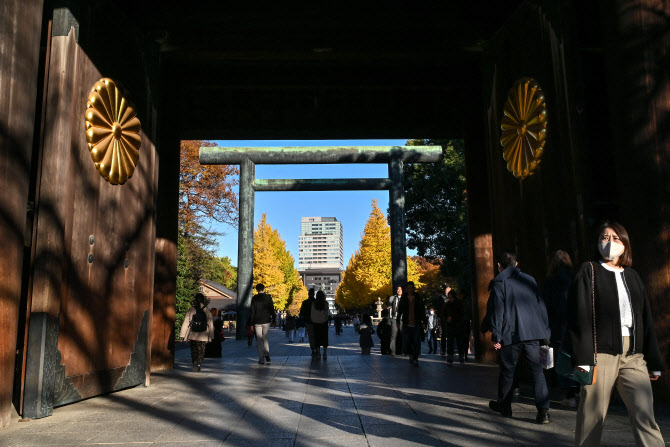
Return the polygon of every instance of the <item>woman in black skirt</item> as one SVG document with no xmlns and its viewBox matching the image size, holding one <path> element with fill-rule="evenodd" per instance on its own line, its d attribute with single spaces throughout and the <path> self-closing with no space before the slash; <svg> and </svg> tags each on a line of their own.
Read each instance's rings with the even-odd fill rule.
<svg viewBox="0 0 670 447">
<path fill-rule="evenodd" d="M 328 335 L 328 324 L 329 310 L 324 291 L 319 290 L 316 294 L 316 300 L 312 303 L 311 318 L 314 329 L 315 341 L 316 357 L 319 357 L 320 353 L 320 347 L 323 346 L 323 359 L 327 359 Z"/>
</svg>

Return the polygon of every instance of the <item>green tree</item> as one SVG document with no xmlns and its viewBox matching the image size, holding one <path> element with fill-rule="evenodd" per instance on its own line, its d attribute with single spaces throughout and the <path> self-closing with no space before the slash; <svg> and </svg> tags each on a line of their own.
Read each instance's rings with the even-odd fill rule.
<svg viewBox="0 0 670 447">
<path fill-rule="evenodd" d="M 233 291 L 236 291 L 237 287 L 237 267 L 232 265 L 232 260 L 228 257 L 220 257 L 212 256 L 208 261 L 203 274 L 203 279 L 207 279 L 216 282 Z"/>
<path fill-rule="evenodd" d="M 204 275 L 205 269 L 209 262 L 212 256 L 211 251 L 211 247 L 213 243 L 212 239 L 206 236 L 194 235 L 186 237 L 181 231 L 178 236 L 177 255 L 176 307 L 176 333 L 178 333 L 186 313 L 191 306 L 194 296 L 199 290 L 199 281 Z"/>
<path fill-rule="evenodd" d="M 408 163 L 404 164 L 407 247 L 416 249 L 419 256 L 441 260 L 440 268 L 443 276 L 458 278 L 459 287 L 463 290 L 469 290 L 469 254 L 468 235 L 464 146 L 462 140 L 409 140 L 406 145 L 442 145 L 444 160 L 438 163 Z"/>
<path fill-rule="evenodd" d="M 372 210 L 363 232 L 359 247 L 350 260 L 341 283 L 336 292 L 336 303 L 343 308 L 348 309 L 364 308 L 372 305 L 378 298 L 390 295 L 392 287 L 391 248 L 390 228 L 387 223 L 387 219 L 380 209 L 375 198 L 372 202 Z M 408 280 L 414 281 L 417 288 L 421 286 L 418 268 L 414 260 L 408 256 L 407 260 Z"/>
</svg>

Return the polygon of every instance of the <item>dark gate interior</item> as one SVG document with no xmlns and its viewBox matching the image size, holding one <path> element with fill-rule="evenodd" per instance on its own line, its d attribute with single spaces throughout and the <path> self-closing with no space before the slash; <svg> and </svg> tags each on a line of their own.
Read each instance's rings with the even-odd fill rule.
<svg viewBox="0 0 670 447">
<path fill-rule="evenodd" d="M 148 370 L 172 367 L 179 155 L 180 139 L 292 139 L 465 138 L 475 322 L 487 299 L 486 285 L 493 274 L 492 252 L 497 248 L 516 247 L 524 270 L 542 279 L 548 252 L 566 248 L 578 262 L 589 257 L 589 232 L 602 217 L 620 217 L 638 237 L 639 269 L 649 285 L 664 356 L 670 359 L 670 325 L 667 320 L 669 279 L 667 227 L 667 160 L 668 133 L 663 126 L 670 102 L 667 68 L 669 7 L 651 2 L 557 2 L 538 0 L 498 2 L 444 2 L 408 6 L 402 2 L 387 2 L 378 7 L 356 4 L 260 7 L 242 2 L 196 5 L 168 2 L 9 0 L 3 6 L 0 46 L 8 57 L 0 61 L 1 96 L 1 118 L 0 185 L 6 193 L 0 199 L 3 256 L 0 260 L 1 377 L 17 375 L 15 400 L 30 417 L 46 416 L 55 405 L 148 381 Z M 108 184 L 94 169 L 85 138 L 84 112 L 89 91 L 102 76 L 119 80 L 135 103 L 142 124 L 140 161 L 133 178 L 121 187 Z M 501 109 L 512 83 L 527 75 L 536 79 L 545 91 L 550 121 L 548 149 L 536 174 L 521 182 L 508 172 L 499 149 Z M 0 412 L 3 427 L 9 421 L 12 381 L 2 381 Z"/>
</svg>

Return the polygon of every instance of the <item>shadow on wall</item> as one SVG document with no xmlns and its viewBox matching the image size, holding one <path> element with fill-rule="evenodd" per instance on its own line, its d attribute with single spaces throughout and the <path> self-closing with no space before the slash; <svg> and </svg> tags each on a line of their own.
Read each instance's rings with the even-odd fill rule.
<svg viewBox="0 0 670 447">
<path fill-rule="evenodd" d="M 610 97 L 620 100 L 611 117 L 618 155 L 617 176 L 619 195 L 623 204 L 620 210 L 623 224 L 631 235 L 634 257 L 634 268 L 640 272 L 648 289 L 662 355 L 665 360 L 665 366 L 670 368 L 670 256 L 670 240 L 667 236 L 667 226 L 670 221 L 670 209 L 664 205 L 670 198 L 667 179 L 670 172 L 670 155 L 667 150 L 670 139 L 670 70 L 670 10 L 667 5 L 642 3 L 630 8 L 605 10 L 601 14 L 619 27 L 616 40 L 610 39 L 609 57 L 610 91 Z M 664 387 L 655 386 L 656 391 L 662 391 L 663 400 L 670 400 L 670 379 L 665 374 L 660 380 Z M 638 151 L 642 156 L 635 156 Z"/>
</svg>

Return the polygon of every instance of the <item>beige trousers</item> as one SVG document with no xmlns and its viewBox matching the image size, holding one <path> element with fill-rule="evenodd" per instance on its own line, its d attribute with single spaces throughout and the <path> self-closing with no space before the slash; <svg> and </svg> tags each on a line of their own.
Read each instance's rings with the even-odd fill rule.
<svg viewBox="0 0 670 447">
<path fill-rule="evenodd" d="M 601 437 L 613 387 L 616 383 L 617 390 L 627 408 L 633 432 L 638 446 L 651 447 L 655 446 L 664 447 L 665 444 L 654 416 L 652 391 L 646 363 L 642 354 L 626 355 L 611 355 L 602 353 L 597 355 L 598 365 L 596 383 L 592 385 L 583 386 L 580 395 L 580 402 L 577 414 L 575 441 L 575 446 L 600 446 Z M 623 352 L 628 352 L 630 348 L 630 337 L 624 337 Z"/>
</svg>

